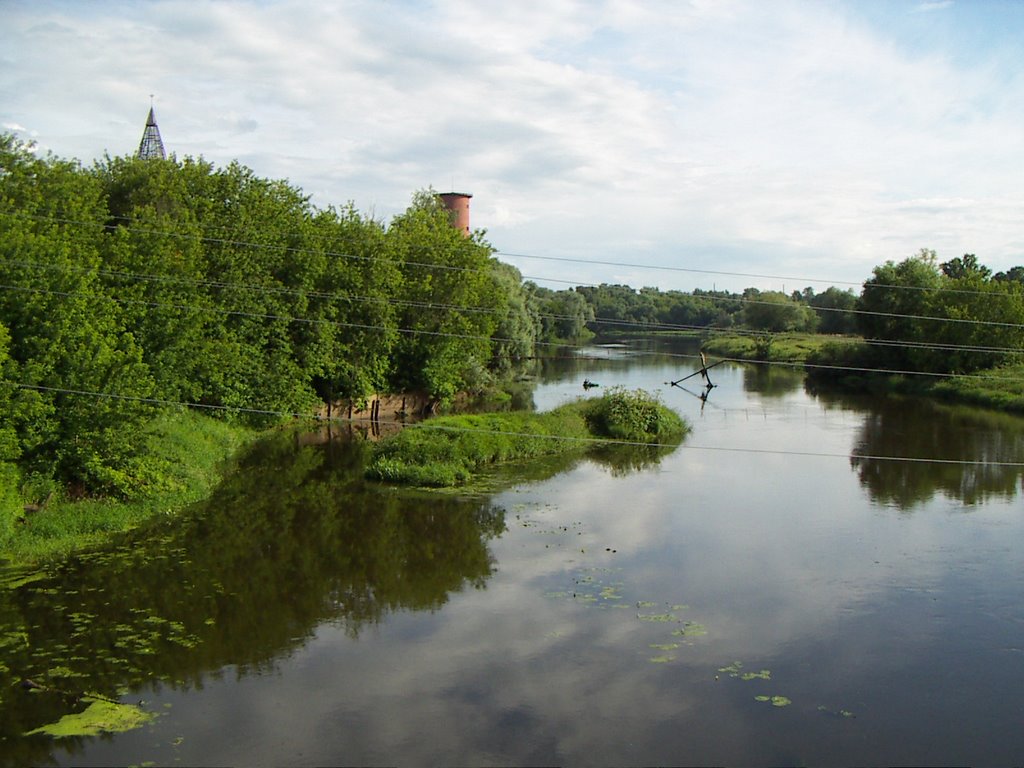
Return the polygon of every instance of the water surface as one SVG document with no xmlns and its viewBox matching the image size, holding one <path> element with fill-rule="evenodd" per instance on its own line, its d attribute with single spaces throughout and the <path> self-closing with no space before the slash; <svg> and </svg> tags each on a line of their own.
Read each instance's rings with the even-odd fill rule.
<svg viewBox="0 0 1024 768">
<path fill-rule="evenodd" d="M 47 578 L 1 594 L 5 671 L 1 753 L 10 764 L 310 765 L 371 764 L 699 764 L 766 765 L 935 764 L 1012 765 L 1024 754 L 1024 563 L 1020 498 L 1024 424 L 1019 418 L 915 401 L 808 394 L 800 374 L 784 368 L 718 366 L 710 372 L 716 386 L 702 402 L 700 377 L 667 387 L 695 369 L 684 349 L 649 343 L 590 349 L 588 356 L 545 365 L 532 399 L 542 409 L 583 394 L 582 381 L 647 388 L 691 421 L 694 430 L 681 448 L 655 461 L 633 452 L 540 462 L 501 473 L 495 495 L 414 493 L 365 484 L 359 477 L 365 442 L 319 444 L 285 435 L 260 446 L 207 504 L 110 549 L 70 561 Z M 25 677 L 68 692 L 93 690 L 134 702 L 160 716 L 141 729 L 113 736 L 58 740 L 20 734 L 80 706 L 66 696 L 17 686 Z M 944 463 L 892 461 L 881 457 L 943 459 Z"/>
</svg>

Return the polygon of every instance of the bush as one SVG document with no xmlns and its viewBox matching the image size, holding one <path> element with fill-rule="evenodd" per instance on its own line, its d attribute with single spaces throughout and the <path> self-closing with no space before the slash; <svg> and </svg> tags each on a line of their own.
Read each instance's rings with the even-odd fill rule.
<svg viewBox="0 0 1024 768">
<path fill-rule="evenodd" d="M 596 435 L 627 441 L 649 443 L 680 436 L 685 433 L 686 427 L 679 416 L 662 405 L 657 397 L 643 390 L 628 391 L 623 387 L 613 387 L 592 402 L 586 410 L 585 416 L 589 429 Z"/>
</svg>

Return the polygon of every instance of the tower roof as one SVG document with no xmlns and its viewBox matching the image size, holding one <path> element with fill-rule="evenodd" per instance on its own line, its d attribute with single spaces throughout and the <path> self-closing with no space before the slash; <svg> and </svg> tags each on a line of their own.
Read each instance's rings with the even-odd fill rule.
<svg viewBox="0 0 1024 768">
<path fill-rule="evenodd" d="M 166 154 L 157 124 L 153 107 L 151 106 L 142 138 L 138 149 L 137 156 L 142 159 L 166 159 Z"/>
</svg>

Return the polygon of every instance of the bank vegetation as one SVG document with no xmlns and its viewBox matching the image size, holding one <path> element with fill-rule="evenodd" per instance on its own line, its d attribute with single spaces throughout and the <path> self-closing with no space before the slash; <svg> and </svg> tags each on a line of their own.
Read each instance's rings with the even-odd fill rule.
<svg viewBox="0 0 1024 768">
<path fill-rule="evenodd" d="M 605 284 L 554 291 L 537 285 L 500 260 L 482 230 L 463 237 L 431 189 L 414 193 L 409 207 L 386 223 L 346 205 L 317 209 L 303 192 L 285 181 L 264 179 L 237 162 L 220 168 L 200 158 L 153 160 L 107 156 L 89 166 L 37 152 L 13 135 L 0 135 L 0 550 L 11 550 L 14 535 L 60 517 L 82 536 L 116 527 L 117 513 L 95 515 L 94 508 L 112 499 L 155 510 L 203 494 L 209 469 L 257 430 L 321 412 L 326 404 L 366 402 L 380 393 L 416 392 L 441 407 L 461 394 L 493 391 L 525 360 L 558 353 L 559 345 L 579 345 L 599 334 L 682 332 L 751 346 L 727 356 L 805 363 L 821 385 L 880 386 L 878 382 L 928 381 L 930 391 L 1006 408 L 1021 408 L 1020 365 L 1024 312 L 1024 267 L 994 274 L 970 254 L 941 264 L 931 251 L 879 266 L 860 292 L 832 287 L 824 291 L 672 291 Z M 528 449 L 495 447 L 484 458 Z M 458 450 L 472 455 L 468 430 Z M 380 476 L 402 472 L 383 462 Z"/>
</svg>

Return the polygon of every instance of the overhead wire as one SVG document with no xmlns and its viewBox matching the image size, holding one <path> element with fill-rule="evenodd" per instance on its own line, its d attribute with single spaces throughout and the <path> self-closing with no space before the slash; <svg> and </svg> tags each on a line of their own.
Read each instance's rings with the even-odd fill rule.
<svg viewBox="0 0 1024 768">
<path fill-rule="evenodd" d="M 507 436 L 546 439 L 557 441 L 599 445 L 616 445 L 655 448 L 679 448 L 691 450 L 823 458 L 841 458 L 845 460 L 886 461 L 902 463 L 1024 468 L 1024 462 L 982 461 L 905 456 L 889 456 L 874 454 L 861 454 L 701 445 L 678 443 L 644 442 L 595 437 L 591 438 L 561 435 L 540 435 L 536 433 L 466 427 L 432 423 L 427 421 L 398 424 L 403 429 L 418 429 L 462 433 L 494 434 Z M 312 416 L 308 413 L 221 405 L 197 404 L 163 399 L 30 384 L 19 382 L 9 382 L 14 386 L 29 390 L 132 401 L 153 405 L 170 406 L 304 419 L 314 422 L 326 422 L 356 425 L 366 425 L 370 420 L 347 417 L 329 416 Z"/>
<path fill-rule="evenodd" d="M 211 287 L 253 290 L 269 293 L 296 293 L 319 298 L 337 299 L 349 301 L 376 301 L 380 299 L 332 293 L 303 291 L 294 289 L 242 284 L 223 281 L 200 281 L 153 274 L 120 272 L 101 270 L 109 278 L 123 278 L 143 280 L 167 280 Z M 219 312 L 226 314 L 268 319 L 284 320 L 288 322 L 329 323 L 334 325 L 379 330 L 390 330 L 383 326 L 366 325 L 262 313 L 255 313 L 186 304 L 171 304 L 111 298 L 155 307 L 166 306 L 177 308 Z M 16 384 L 25 388 L 103 397 L 117 397 L 167 405 L 216 409 L 247 413 L 281 416 L 302 416 L 274 410 L 184 403 L 150 398 L 134 398 L 103 393 L 46 387 L 24 384 Z M 583 260 L 535 256 L 495 251 L 495 255 L 585 263 L 592 263 L 677 271 L 814 282 L 811 278 L 782 278 L 775 276 L 744 273 L 714 272 L 706 270 Z M 1019 352 L 1019 350 L 1005 348 L 934 344 L 918 342 L 881 341 L 877 342 L 889 346 L 911 346 L 917 348 L 988 352 Z M 370 261 L 377 260 L 394 262 L 399 265 L 463 271 L 482 271 L 478 269 L 426 262 L 399 261 L 377 256 L 366 256 L 320 251 L 326 255 Z M 900 374 L 943 376 L 956 376 L 956 374 L 939 374 L 889 369 L 861 368 L 842 366 L 809 365 L 805 363 L 788 363 L 772 360 L 770 364 L 794 367 Z M 710 330 L 705 327 L 670 324 L 595 318 L 595 322 L 651 329 L 673 329 Z M 315 250 L 306 248 L 263 244 L 233 239 L 201 237 L 202 241 L 242 247 L 272 248 L 289 252 Z M 845 458 L 850 458 L 947 463 L 978 464 L 973 462 L 932 459 L 841 454 Z M 454 305 L 388 300 L 391 304 L 463 311 L 488 311 L 482 308 L 461 307 Z M 728 450 L 795 455 L 818 456 L 841 455 L 806 452 L 748 449 L 733 449 L 717 447 L 699 447 L 703 450 Z M 484 339 L 495 341 L 512 341 L 468 334 L 454 334 L 412 329 L 395 328 L 396 332 Z M 968 322 L 961 319 L 910 315 L 901 315 L 894 313 L 865 313 L 892 317 L 953 322 Z M 730 295 L 719 297 L 708 295 L 702 292 L 699 297 L 743 303 L 768 303 Z M 60 295 L 71 295 L 75 292 L 61 292 L 5 285 L 0 285 L 4 290 L 29 290 Z M 155 230 L 144 230 L 139 232 L 167 236 L 177 236 L 177 233 Z M 1024 327 L 1019 324 L 972 321 L 978 324 L 1017 327 Z M 63 223 L 80 224 L 84 223 L 53 217 L 35 217 Z M 962 378 L 1006 379 L 1007 377 L 980 375 L 969 375 Z M 917 286 L 897 286 L 873 285 L 878 288 L 915 289 Z M 672 357 L 695 359 L 696 355 L 684 355 L 668 353 L 658 353 Z M 21 266 L 46 268 L 46 265 L 22 262 Z M 565 315 L 544 315 L 550 319 L 567 319 Z M 835 308 L 815 308 L 813 309 L 857 312 Z M 953 289 L 957 293 L 982 293 Z M 561 347 L 567 346 L 560 344 L 550 344 Z M 1011 462 L 1008 466 L 1019 466 Z M 183 235 L 188 238 L 196 235 Z"/>
<path fill-rule="evenodd" d="M 369 256 L 325 249 L 257 242 L 235 238 L 213 237 L 197 233 L 182 233 L 133 225 L 130 231 L 142 234 L 189 239 L 207 243 L 281 251 L 285 253 L 317 253 L 327 256 L 366 261 L 382 261 L 401 265 L 432 268 L 442 270 L 483 272 L 480 268 L 393 259 L 385 256 Z M 523 253 L 490 249 L 491 255 L 547 261 L 624 267 L 655 271 L 662 271 L 789 281 L 795 283 L 815 283 L 835 285 L 863 286 L 863 282 L 788 276 L 772 274 L 735 272 L 664 265 L 642 264 Z M 138 220 L 131 217 L 111 214 L 102 220 L 84 220 L 0 210 L 0 215 L 38 221 L 51 221 L 55 223 L 98 227 L 105 230 L 114 229 L 110 221 L 122 221 L 132 224 Z M 933 291 L 954 294 L 988 296 L 987 292 L 970 289 L 944 287 L 937 289 L 932 287 L 901 284 L 872 283 L 870 288 L 912 292 Z M 594 287 L 600 284 L 523 275 L 524 280 L 539 280 Z M 713 291 L 700 290 L 701 298 L 712 298 Z M 726 296 L 725 300 L 743 301 L 742 296 Z M 286 232 L 290 236 L 299 236 L 297 232 Z"/>
<path fill-rule="evenodd" d="M 838 312 L 848 314 L 1014 328 L 1024 328 L 1024 324 L 1010 323 L 963 318 L 956 318 L 828 307 L 815 307 L 807 305 L 816 312 Z M 195 234 L 185 234 L 144 228 L 132 227 L 131 232 L 170 237 L 185 237 L 215 244 L 278 250 L 290 253 L 320 252 L 310 248 L 267 244 L 230 238 L 216 238 Z M 401 266 L 412 266 L 457 271 L 485 272 L 480 268 L 391 259 L 379 256 L 368 256 L 323 250 L 323 255 L 367 261 L 385 261 Z M 0 211 L 0 214 L 24 219 L 51 221 L 58 223 L 96 226 L 106 229 L 111 228 L 108 222 L 86 221 Z M 703 293 L 699 297 L 710 301 L 735 302 L 745 305 L 773 305 L 773 302 L 766 302 L 735 295 L 719 296 Z M 576 263 L 590 263 L 629 266 L 626 262 L 606 262 L 554 257 L 532 256 L 525 254 L 493 251 L 498 255 L 565 261 Z M 403 300 L 395 300 L 397 304 L 471 312 L 489 312 L 487 309 L 428 303 L 424 304 L 409 303 Z M 635 265 L 641 268 L 704 272 L 687 268 L 646 265 Z M 253 286 L 246 289 L 288 293 L 294 289 Z M 1007 349 L 1003 350 L 993 349 L 983 350 L 965 347 L 962 351 L 981 351 L 1014 354 L 1019 350 Z M 620 325 L 629 321 L 618 319 L 595 318 L 593 322 Z M 921 287 L 915 286 L 876 285 L 872 288 L 916 289 Z M 949 288 L 948 292 L 985 295 L 981 292 Z M 773 277 L 766 275 L 721 272 L 751 277 Z M 658 329 L 672 330 L 672 324 L 658 323 Z M 884 346 L 899 346 L 899 340 L 887 340 Z M 922 348 L 919 342 L 904 342 L 914 348 Z M 551 319 L 572 319 L 565 316 L 545 315 Z M 200 284 L 218 285 L 217 281 L 196 281 Z M 110 216 L 116 220 L 134 221 L 128 217 Z M 808 280 L 775 276 L 774 279 Z M 575 285 L 597 286 L 575 281 Z M 365 300 L 380 301 L 381 299 L 365 297 Z M 363 300 L 355 296 L 347 300 Z M 523 275 L 523 279 L 534 279 Z"/>
<path fill-rule="evenodd" d="M 357 323 L 317 318 L 296 317 L 274 313 L 255 312 L 200 305 L 146 301 L 116 296 L 107 296 L 109 300 L 124 304 L 192 310 L 232 316 L 306 324 L 353 328 L 364 330 L 392 331 L 403 334 L 513 343 L 516 339 L 475 334 L 387 326 L 369 323 Z M 728 362 L 750 362 L 787 367 L 798 367 L 847 372 L 918 376 L 938 378 L 954 378 L 1002 381 L 1017 381 L 1019 378 L 987 374 L 972 374 L 922 371 L 903 369 L 815 364 L 804 362 L 795 363 L 786 361 L 754 361 L 724 357 Z M 0 290 L 19 291 L 67 297 L 76 296 L 91 296 L 85 293 L 0 284 Z M 678 353 L 656 353 L 662 356 L 686 359 L 699 359 L 698 355 Z M 556 342 L 538 342 L 534 345 L 565 349 L 566 345 Z M 583 345 L 573 345 L 569 347 L 579 349 Z"/>
<path fill-rule="evenodd" d="M 289 295 L 355 302 L 370 302 L 422 308 L 485 314 L 497 314 L 499 310 L 482 307 L 470 307 L 440 302 L 421 302 L 385 297 L 368 297 L 351 294 L 226 281 L 206 280 L 176 276 L 160 275 L 64 265 L 52 265 L 29 261 L 0 258 L 0 263 L 42 270 L 75 270 L 84 274 L 94 272 L 107 277 L 208 287 L 238 289 L 268 294 Z M 592 322 L 604 325 L 650 330 L 690 330 L 703 332 L 758 335 L 756 331 L 725 329 L 689 324 L 637 321 L 614 318 L 595 317 Z M 862 343 L 879 346 L 1007 354 L 1015 354 L 1021 351 L 1015 348 L 949 344 L 901 340 L 858 340 Z M 872 315 L 889 318 L 925 320 L 1016 328 L 1024 328 L 1023 324 L 968 319 L 829 308 L 815 308 L 821 310 Z M 728 297 L 721 300 L 750 304 L 772 305 L 772 302 L 759 302 L 755 300 Z M 557 320 L 574 319 L 570 316 L 546 313 L 539 313 L 538 318 Z M 843 337 L 837 337 L 837 341 L 844 342 Z"/>
</svg>

